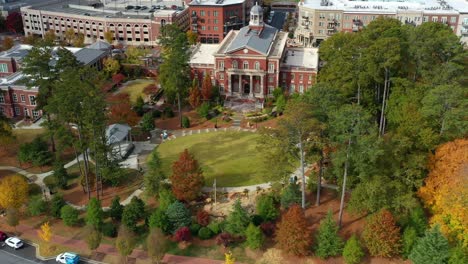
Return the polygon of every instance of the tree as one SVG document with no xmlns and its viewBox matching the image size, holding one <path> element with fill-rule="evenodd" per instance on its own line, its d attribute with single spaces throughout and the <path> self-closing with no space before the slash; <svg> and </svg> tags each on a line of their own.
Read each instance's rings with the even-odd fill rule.
<svg viewBox="0 0 468 264">
<path fill-rule="evenodd" d="M 204 210 L 199 210 L 196 215 L 196 219 L 198 224 L 203 227 L 205 227 L 209 225 L 210 221 L 210 216 L 208 212 Z"/>
<path fill-rule="evenodd" d="M 197 160 L 189 153 L 187 149 L 185 149 L 180 155 L 178 160 L 173 163 L 172 168 L 173 173 L 170 178 L 172 185 L 172 190 L 177 199 L 190 202 L 196 199 L 199 195 L 203 186 L 204 182 L 203 174 L 202 170 L 199 165 Z"/>
<path fill-rule="evenodd" d="M 16 234 L 16 227 L 19 223 L 20 218 L 19 215 L 18 209 L 14 208 L 8 208 L 6 214 L 7 212 L 7 224 L 12 227 L 14 227 Z"/>
<path fill-rule="evenodd" d="M 161 161 L 156 147 L 149 156 L 147 163 L 147 171 L 144 176 L 144 183 L 146 194 L 149 196 L 156 196 L 159 194 L 163 180 L 167 179 L 163 173 Z"/>
<path fill-rule="evenodd" d="M 43 196 L 42 195 L 39 195 L 31 197 L 28 206 L 28 211 L 31 216 L 36 216 L 40 215 L 45 212 L 46 212 L 47 208 L 47 203 L 43 200 Z"/>
<path fill-rule="evenodd" d="M 29 143 L 25 143 L 21 145 L 18 154 L 18 159 L 22 162 L 31 162 L 35 166 L 42 166 L 47 164 L 51 162 L 52 157 L 48 149 L 49 148 L 46 142 L 39 137 L 36 137 L 33 141 Z"/>
<path fill-rule="evenodd" d="M 247 228 L 250 222 L 250 218 L 247 212 L 242 206 L 239 199 L 237 199 L 233 205 L 232 207 L 232 211 L 228 216 L 226 220 L 225 228 L 227 232 L 238 235 L 243 236 L 245 235 L 246 228 Z"/>
<path fill-rule="evenodd" d="M 201 99 L 202 95 L 199 88 L 197 87 L 191 87 L 189 91 L 189 102 L 190 106 L 194 109 L 198 108 L 201 104 Z"/>
<path fill-rule="evenodd" d="M 4 50 L 8 50 L 12 48 L 14 46 L 14 42 L 12 38 L 10 37 L 5 37 L 3 40 L 3 48 Z"/>
<path fill-rule="evenodd" d="M 360 244 L 359 240 L 355 234 L 354 233 L 351 237 L 346 243 L 343 250 L 343 257 L 345 261 L 346 264 L 357 264 L 361 263 L 362 258 L 366 255 L 362 248 Z"/>
<path fill-rule="evenodd" d="M 326 258 L 340 255 L 343 247 L 343 242 L 341 238 L 338 234 L 339 229 L 337 225 L 333 219 L 333 215 L 330 209 L 327 214 L 326 218 L 321 221 L 320 224 L 316 240 L 317 242 L 315 254 L 322 259 L 326 259 Z"/>
<path fill-rule="evenodd" d="M 100 201 L 93 197 L 88 203 L 86 211 L 86 224 L 95 228 L 99 231 L 101 227 L 103 222 L 103 212 Z"/>
<path fill-rule="evenodd" d="M 436 149 L 434 156 L 430 157 L 429 166 L 429 172 L 428 176 L 425 180 L 425 185 L 419 189 L 418 194 L 422 199 L 426 207 L 430 208 L 433 213 L 432 222 L 440 225 L 441 232 L 447 236 L 450 241 L 458 241 L 463 244 L 466 249 L 468 242 L 466 220 L 466 215 L 468 215 L 468 209 L 464 201 L 468 199 L 468 191 L 466 187 L 466 173 L 465 168 L 467 160 L 468 139 L 457 139 L 457 140 L 443 144 Z"/>
<path fill-rule="evenodd" d="M 209 101 L 211 99 L 212 93 L 212 83 L 211 76 L 208 74 L 206 74 L 203 79 L 202 87 L 201 92 L 202 96 L 205 101 Z"/>
<path fill-rule="evenodd" d="M 190 212 L 181 202 L 177 201 L 176 201 L 170 205 L 167 209 L 166 213 L 170 223 L 171 223 L 172 230 L 173 232 L 177 230 L 182 227 L 186 227 L 190 226 L 192 219 L 191 221 L 191 216 Z"/>
<path fill-rule="evenodd" d="M 46 243 L 50 242 L 50 241 L 52 237 L 52 230 L 49 224 L 49 222 L 45 222 L 40 226 L 40 230 L 38 230 L 38 235 L 41 240 Z"/>
<path fill-rule="evenodd" d="M 61 208 L 61 217 L 63 221 L 66 226 L 74 226 L 78 223 L 79 219 L 79 213 L 76 209 L 69 205 L 66 205 Z"/>
<path fill-rule="evenodd" d="M 246 230 L 245 235 L 246 233 L 246 244 L 249 248 L 253 249 L 257 249 L 262 247 L 264 241 L 264 237 L 260 227 L 257 227 L 251 223 L 250 223 Z"/>
<path fill-rule="evenodd" d="M 63 163 L 59 162 L 56 162 L 54 165 L 54 171 L 53 176 L 55 180 L 55 182 L 61 187 L 59 188 L 65 189 L 67 186 L 68 176 L 69 178 L 67 171 L 64 167 Z"/>
<path fill-rule="evenodd" d="M 151 228 L 148 236 L 146 242 L 147 240 L 147 249 L 148 255 L 151 259 L 153 263 L 157 263 L 157 264 L 161 263 L 162 259 L 169 248 L 169 243 L 164 234 L 159 228 Z"/>
<path fill-rule="evenodd" d="M 282 216 L 280 222 L 278 223 L 277 228 L 275 240 L 278 247 L 288 253 L 296 255 L 301 256 L 307 255 L 309 251 L 312 244 L 312 238 L 311 233 L 308 228 L 308 224 L 303 210 L 300 206 L 296 204 L 291 206 Z"/>
<path fill-rule="evenodd" d="M 87 226 L 86 229 L 86 235 L 85 239 L 89 249 L 92 251 L 97 249 L 101 243 L 102 239 L 102 233 L 98 230 L 95 228 L 91 226 Z"/>
<path fill-rule="evenodd" d="M 66 30 L 64 34 L 64 37 L 67 43 L 67 45 L 71 45 L 73 41 L 73 40 L 75 37 L 75 33 L 73 29 L 71 28 L 70 28 Z"/>
<path fill-rule="evenodd" d="M 190 80 L 189 79 L 189 75 L 190 69 L 188 64 L 190 53 L 187 36 L 176 24 L 172 24 L 163 26 L 159 39 L 162 49 L 162 56 L 164 60 L 159 69 L 159 79 L 166 96 L 171 102 L 177 100 L 178 105 L 179 121 L 180 126 L 182 126 L 182 115 L 181 108 L 182 100 L 186 95 Z"/>
<path fill-rule="evenodd" d="M 402 254 L 404 258 L 408 258 L 410 253 L 411 253 L 412 249 L 418 238 L 418 236 L 417 232 L 415 228 L 411 226 L 407 226 L 404 230 L 402 238 Z"/>
<path fill-rule="evenodd" d="M 290 183 L 282 190 L 281 195 L 281 206 L 284 208 L 288 208 L 293 205 L 295 204 L 299 204 L 301 200 L 301 194 L 299 188 L 299 186 L 295 183 Z"/>
<path fill-rule="evenodd" d="M 123 211 L 122 218 L 122 224 L 123 224 L 129 229 L 133 231 L 136 231 L 138 221 L 144 218 L 146 214 L 144 202 L 140 199 L 138 197 L 134 196 L 128 205 L 126 205 Z"/>
<path fill-rule="evenodd" d="M 186 32 L 187 36 L 188 43 L 191 45 L 196 45 L 196 44 L 198 40 L 198 34 L 190 30 Z"/>
<path fill-rule="evenodd" d="M 398 255 L 400 252 L 401 245 L 400 238 L 400 228 L 397 226 L 392 214 L 388 210 L 384 209 L 379 212 L 375 214 L 370 216 L 366 223 L 362 236 L 365 244 L 368 249 L 371 256 L 392 257 Z"/>
<path fill-rule="evenodd" d="M 105 31 L 104 34 L 104 39 L 110 44 L 112 44 L 114 40 L 114 33 L 110 31 Z"/>
<path fill-rule="evenodd" d="M 115 221 L 120 221 L 122 217 L 123 209 L 124 211 L 124 206 L 120 204 L 120 198 L 119 196 L 115 196 L 112 200 L 109 212 L 111 218 Z"/>
<path fill-rule="evenodd" d="M 143 117 L 141 123 L 142 130 L 148 132 L 155 129 L 155 127 L 153 115 L 151 112 L 148 112 L 143 115 Z"/>
<path fill-rule="evenodd" d="M 258 196 L 256 206 L 257 215 L 258 214 L 262 217 L 264 221 L 274 221 L 279 215 L 279 211 L 275 204 L 274 198 L 273 195 L 269 194 L 265 195 Z"/>
<path fill-rule="evenodd" d="M 27 201 L 29 189 L 28 184 L 24 177 L 17 175 L 7 176 L 0 180 L 0 207 L 8 209 L 12 208 L 13 209 L 18 209 Z"/>
<path fill-rule="evenodd" d="M 104 68 L 103 70 L 110 76 L 114 76 L 115 74 L 119 73 L 121 67 L 119 61 L 115 59 L 111 58 L 105 58 L 103 62 Z"/>
<path fill-rule="evenodd" d="M 76 47 L 84 47 L 84 41 L 85 37 L 83 33 L 79 32 L 78 32 L 73 40 L 73 46 Z"/>
<path fill-rule="evenodd" d="M 448 263 L 449 264 L 463 264 L 468 262 L 468 255 L 466 249 L 462 248 L 462 246 L 461 245 L 457 245 L 457 246 L 451 249 L 450 257 Z"/>
<path fill-rule="evenodd" d="M 162 230 L 165 234 L 169 234 L 171 232 L 172 228 L 171 223 L 166 213 L 159 207 L 154 210 L 154 211 L 151 215 L 149 221 L 149 227 L 152 228 L 158 228 Z"/>
<path fill-rule="evenodd" d="M 134 233 L 130 230 L 124 225 L 121 225 L 118 232 L 118 237 L 116 238 L 115 245 L 119 253 L 122 257 L 124 261 L 124 263 L 127 263 L 128 255 L 130 255 L 134 249 L 136 245 L 136 241 Z"/>
<path fill-rule="evenodd" d="M 180 227 L 180 228 L 176 230 L 174 235 L 175 239 L 177 242 L 190 241 L 192 237 L 191 236 L 191 232 L 189 228 L 185 226 L 184 227 Z"/>
<path fill-rule="evenodd" d="M 66 205 L 66 203 L 61 194 L 55 194 L 52 198 L 50 202 L 50 213 L 53 217 L 58 218 L 60 218 L 61 210 L 62 207 Z"/>
<path fill-rule="evenodd" d="M 13 12 L 9 13 L 6 19 L 6 26 L 7 30 L 16 34 L 16 33 L 20 33 L 23 32 L 23 24 L 21 14 L 18 12 Z"/>
<path fill-rule="evenodd" d="M 114 123 L 125 123 L 133 126 L 137 124 L 139 120 L 139 118 L 135 111 L 133 111 L 130 103 L 130 99 L 128 94 L 121 93 L 107 98 L 109 109 L 108 114 L 109 122 Z"/>
<path fill-rule="evenodd" d="M 235 262 L 235 258 L 233 257 L 231 252 L 227 252 L 229 253 L 225 253 L 225 263 L 223 264 L 234 264 Z"/>
<path fill-rule="evenodd" d="M 166 211 L 170 205 L 177 201 L 177 200 L 172 191 L 166 188 L 161 188 L 159 192 L 159 207 L 161 210 Z"/>
<path fill-rule="evenodd" d="M 4 147 L 6 150 L 6 146 L 13 142 L 14 136 L 13 137 L 12 126 L 12 122 L 2 113 L 0 113 L 0 145 L 1 145 L 0 149 L 1 151 Z"/>
<path fill-rule="evenodd" d="M 440 231 L 438 226 L 437 226 L 430 230 L 427 230 L 424 236 L 417 241 L 410 254 L 409 259 L 415 264 L 426 264 L 447 263 L 449 259 L 449 245 L 447 240 Z"/>
</svg>

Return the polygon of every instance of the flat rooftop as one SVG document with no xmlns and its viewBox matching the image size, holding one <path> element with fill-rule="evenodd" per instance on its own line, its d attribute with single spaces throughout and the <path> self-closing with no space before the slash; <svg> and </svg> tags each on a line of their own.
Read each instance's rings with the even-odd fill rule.
<svg viewBox="0 0 468 264">
<path fill-rule="evenodd" d="M 303 6 L 314 9 L 325 10 L 342 10 L 346 12 L 359 12 L 392 13 L 414 11 L 420 11 L 438 13 L 453 13 L 458 11 L 457 9 L 464 5 L 466 10 L 468 3 L 464 0 L 445 0 L 445 5 L 441 1 L 433 0 L 373 0 L 365 1 L 343 0 L 305 0 Z M 465 1 L 465 3 L 455 4 L 455 2 L 462 2 Z"/>
<path fill-rule="evenodd" d="M 283 59 L 281 63 L 281 67 L 296 67 L 318 69 L 318 48 L 287 48 Z"/>
<path fill-rule="evenodd" d="M 192 64 L 213 64 L 214 66 L 215 61 L 215 57 L 213 56 L 218 50 L 220 46 L 220 44 L 201 44 L 195 48 L 191 56 L 189 63 Z"/>
<path fill-rule="evenodd" d="M 240 4 L 246 1 L 244 0 L 194 0 L 189 3 L 190 6 L 225 6 L 239 4 Z"/>
</svg>

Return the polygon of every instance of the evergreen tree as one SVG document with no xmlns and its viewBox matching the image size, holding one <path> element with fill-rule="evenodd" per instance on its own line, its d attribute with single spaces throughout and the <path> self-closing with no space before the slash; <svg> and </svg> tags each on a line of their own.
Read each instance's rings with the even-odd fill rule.
<svg viewBox="0 0 468 264">
<path fill-rule="evenodd" d="M 171 223 L 166 213 L 159 207 L 153 211 L 153 212 L 150 217 L 149 222 L 149 227 L 152 228 L 158 228 L 162 230 L 165 234 L 169 234 L 171 231 Z"/>
<path fill-rule="evenodd" d="M 124 206 L 120 204 L 120 198 L 119 196 L 115 196 L 112 200 L 109 212 L 111 218 L 115 221 L 120 221 L 122 217 L 123 209 L 124 211 Z"/>
<path fill-rule="evenodd" d="M 426 231 L 425 235 L 417 241 L 412 250 L 408 258 L 415 264 L 434 264 L 447 263 L 449 259 L 449 245 L 447 240 L 440 231 L 438 225 L 434 228 Z"/>
<path fill-rule="evenodd" d="M 250 218 L 247 212 L 242 206 L 239 199 L 237 199 L 233 205 L 232 210 L 232 211 L 227 218 L 225 226 L 226 231 L 234 235 L 241 235 L 241 236 L 245 235 L 245 233 L 246 229 L 250 222 Z"/>
<path fill-rule="evenodd" d="M 144 176 L 144 182 L 146 194 L 150 196 L 156 196 L 159 194 L 162 183 L 162 181 L 166 178 L 164 174 L 161 165 L 162 167 L 161 161 L 156 147 L 152 152 L 148 160 L 147 165 L 148 168 L 146 173 Z"/>
<path fill-rule="evenodd" d="M 249 248 L 254 249 L 258 249 L 262 247 L 264 241 L 264 237 L 260 227 L 257 227 L 251 223 L 250 223 L 246 230 L 245 235 L 246 233 L 246 244 Z"/>
<path fill-rule="evenodd" d="M 99 231 L 101 227 L 103 222 L 103 212 L 100 201 L 93 197 L 89 202 L 87 206 L 86 213 L 86 224 L 93 227 Z"/>
<path fill-rule="evenodd" d="M 301 200 L 301 194 L 298 185 L 294 183 L 290 183 L 286 188 L 284 188 L 281 194 L 281 206 L 284 208 L 288 208 L 291 206 L 295 204 L 300 204 Z"/>
<path fill-rule="evenodd" d="M 345 261 L 346 264 L 357 264 L 361 263 L 362 258 L 366 255 L 360 244 L 359 240 L 355 234 L 353 234 L 351 238 L 347 241 L 343 250 L 343 257 Z"/>
<path fill-rule="evenodd" d="M 414 245 L 418 238 L 417 232 L 415 228 L 411 226 L 410 226 L 406 228 L 405 227 L 402 238 L 402 254 L 404 258 L 408 258 L 408 257 L 412 250 Z"/>
<path fill-rule="evenodd" d="M 257 214 L 261 216 L 264 221 L 272 221 L 276 219 L 279 215 L 279 211 L 275 204 L 273 195 L 267 194 L 269 195 L 262 195 L 257 198 L 256 208 L 257 212 Z"/>
<path fill-rule="evenodd" d="M 185 207 L 183 203 L 177 201 L 173 203 L 167 208 L 167 209 L 166 213 L 168 218 L 171 225 L 172 232 L 174 232 L 180 228 L 190 226 L 191 222 L 192 222 L 191 217 L 190 211 Z"/>
<path fill-rule="evenodd" d="M 145 211 L 145 206 L 144 202 L 140 199 L 138 197 L 134 196 L 131 200 L 129 204 L 125 206 L 125 207 L 122 214 L 122 224 L 123 224 L 129 229 L 136 232 L 138 220 L 139 221 L 144 218 L 146 214 Z"/>
<path fill-rule="evenodd" d="M 338 234 L 338 227 L 333 218 L 332 212 L 333 211 L 329 210 L 325 219 L 320 222 L 320 226 L 318 232 L 317 239 L 316 237 L 317 244 L 315 253 L 319 258 L 325 259 L 332 256 L 337 256 L 341 253 L 343 246 L 343 242 L 341 238 Z"/>
</svg>

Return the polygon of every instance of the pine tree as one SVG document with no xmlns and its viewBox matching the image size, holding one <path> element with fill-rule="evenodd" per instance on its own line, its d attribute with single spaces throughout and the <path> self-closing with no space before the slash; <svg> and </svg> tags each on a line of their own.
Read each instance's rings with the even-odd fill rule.
<svg viewBox="0 0 468 264">
<path fill-rule="evenodd" d="M 262 247 L 264 241 L 264 237 L 260 227 L 256 227 L 254 224 L 250 223 L 246 230 L 246 243 L 249 248 L 254 249 L 258 249 Z"/>
<path fill-rule="evenodd" d="M 352 234 L 354 235 L 347 241 L 345 246 L 343 250 L 343 257 L 345 261 L 346 264 L 357 264 L 361 263 L 362 258 L 365 256 L 365 252 L 364 252 L 356 235 Z"/>
<path fill-rule="evenodd" d="M 395 220 L 392 214 L 388 210 L 384 209 L 379 212 L 369 217 L 362 235 L 365 244 L 369 251 L 371 256 L 392 257 L 398 255 L 400 252 L 401 245 L 400 238 L 400 228 L 396 224 Z"/>
<path fill-rule="evenodd" d="M 425 235 L 417 241 L 410 254 L 409 259 L 415 264 L 433 264 L 446 263 L 449 259 L 449 245 L 447 240 L 440 231 L 438 225 L 432 229 L 427 231 L 426 231 Z"/>
<path fill-rule="evenodd" d="M 232 211 L 227 218 L 225 227 L 227 232 L 228 232 L 234 235 L 241 235 L 241 236 L 245 235 L 245 232 L 248 225 L 249 225 L 250 219 L 246 210 L 242 207 L 239 199 L 237 199 L 233 205 L 233 209 Z"/>
<path fill-rule="evenodd" d="M 283 250 L 287 253 L 289 253 L 300 256 L 308 255 L 312 242 L 312 238 L 310 230 L 308 229 L 308 225 L 307 221 L 305 217 L 304 211 L 299 205 L 295 204 L 290 207 L 282 217 L 281 220 L 277 226 L 275 241 L 277 242 L 277 247 Z"/>
<path fill-rule="evenodd" d="M 325 219 L 320 222 L 320 226 L 318 232 L 317 239 L 316 237 L 317 243 L 316 250 L 315 254 L 320 258 L 325 259 L 332 256 L 336 256 L 340 254 L 343 246 L 343 242 L 341 238 L 338 234 L 339 229 L 337 225 L 333 219 L 332 211 L 330 209 Z"/>
<path fill-rule="evenodd" d="M 190 225 L 192 221 L 190 212 L 181 202 L 177 201 L 173 203 L 167 208 L 166 214 L 171 224 L 172 230 L 173 232 L 179 229 L 179 228 L 191 226 Z"/>
<path fill-rule="evenodd" d="M 120 221 L 122 217 L 123 209 L 124 211 L 124 206 L 120 204 L 120 198 L 119 196 L 115 196 L 112 200 L 109 212 L 111 218 L 115 221 Z"/>
<path fill-rule="evenodd" d="M 202 170 L 199 165 L 197 160 L 189 153 L 186 148 L 180 155 L 178 160 L 173 163 L 172 167 L 173 173 L 170 178 L 172 185 L 172 190 L 174 194 L 178 200 L 185 201 L 189 202 L 195 200 L 199 195 L 203 186 L 204 182 L 203 174 Z"/>
<path fill-rule="evenodd" d="M 86 224 L 92 226 L 98 230 L 100 230 L 101 227 L 103 222 L 103 210 L 102 210 L 100 201 L 93 197 L 88 204 L 86 212 Z"/>
</svg>

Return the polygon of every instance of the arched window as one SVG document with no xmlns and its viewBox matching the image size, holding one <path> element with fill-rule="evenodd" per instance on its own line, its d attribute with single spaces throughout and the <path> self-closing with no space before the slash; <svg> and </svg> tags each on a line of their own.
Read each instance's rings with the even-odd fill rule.
<svg viewBox="0 0 468 264">
<path fill-rule="evenodd" d="M 133 27 L 137 28 L 139 27 L 139 26 L 138 24 Z"/>
<path fill-rule="evenodd" d="M 147 25 L 143 25 L 143 28 L 147 28 L 148 26 Z"/>
<path fill-rule="evenodd" d="M 118 24 L 118 27 L 122 27 L 122 24 Z"/>
<path fill-rule="evenodd" d="M 235 69 L 239 68 L 238 67 L 238 65 L 237 61 L 233 61 L 232 63 L 232 67 Z"/>
<path fill-rule="evenodd" d="M 131 25 L 129 24 L 127 24 L 126 27 L 131 27 Z"/>
<path fill-rule="evenodd" d="M 97 25 L 101 26 L 104 24 L 100 23 Z"/>
<path fill-rule="evenodd" d="M 243 64 L 243 69 L 249 69 L 249 65 L 248 61 L 244 61 Z"/>
<path fill-rule="evenodd" d="M 161 20 L 161 25 L 162 27 L 165 26 L 166 22 L 166 20 L 164 19 Z"/>
<path fill-rule="evenodd" d="M 110 23 L 112 24 L 109 24 L 110 27 L 114 27 L 114 24 Z"/>
<path fill-rule="evenodd" d="M 255 70 L 260 70 L 260 64 L 257 60 L 255 63 Z"/>
</svg>

